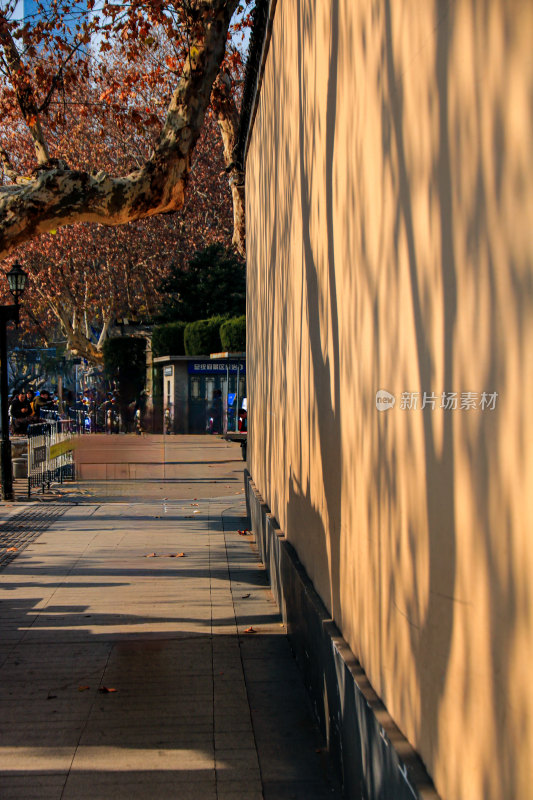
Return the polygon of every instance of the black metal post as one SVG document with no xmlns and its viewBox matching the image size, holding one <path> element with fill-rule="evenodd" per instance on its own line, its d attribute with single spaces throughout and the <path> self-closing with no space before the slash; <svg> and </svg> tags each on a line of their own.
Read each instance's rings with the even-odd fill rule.
<svg viewBox="0 0 533 800">
<path fill-rule="evenodd" d="M 15 321 L 18 325 L 19 317 L 19 305 L 0 306 L 0 398 L 1 402 L 0 415 L 1 430 L 0 451 L 0 465 L 2 488 L 2 500 L 13 500 L 13 483 L 11 449 L 11 444 L 9 436 L 8 395 L 7 335 L 6 327 L 8 321 Z"/>
</svg>

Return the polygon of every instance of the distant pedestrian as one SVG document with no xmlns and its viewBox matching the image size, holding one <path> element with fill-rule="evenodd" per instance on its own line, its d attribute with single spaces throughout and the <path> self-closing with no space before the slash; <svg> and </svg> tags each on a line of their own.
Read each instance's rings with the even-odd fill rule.
<svg viewBox="0 0 533 800">
<path fill-rule="evenodd" d="M 35 417 L 31 402 L 28 400 L 26 391 L 21 390 L 12 402 L 9 411 L 13 433 L 17 435 L 26 435 L 29 422 L 35 421 Z"/>
<path fill-rule="evenodd" d="M 46 389 L 41 389 L 40 394 L 33 401 L 32 406 L 36 419 L 40 419 L 43 411 L 51 411 L 56 410 L 56 405 L 50 396 L 50 392 Z"/>
<path fill-rule="evenodd" d="M 208 421 L 207 430 L 211 433 L 222 433 L 222 392 L 220 389 L 216 389 L 213 394 L 212 402 L 208 412 Z"/>
</svg>

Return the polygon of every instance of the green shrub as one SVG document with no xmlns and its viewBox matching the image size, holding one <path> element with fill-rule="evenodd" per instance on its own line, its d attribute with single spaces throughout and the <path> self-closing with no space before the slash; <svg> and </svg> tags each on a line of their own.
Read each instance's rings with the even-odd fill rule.
<svg viewBox="0 0 533 800">
<path fill-rule="evenodd" d="M 223 322 L 220 328 L 220 337 L 223 351 L 236 352 L 244 352 L 246 349 L 246 316 L 244 315 Z"/>
<path fill-rule="evenodd" d="M 187 323 L 180 321 L 155 326 L 152 335 L 152 351 L 154 357 L 170 355 L 185 355 L 184 336 L 184 331 Z"/>
<path fill-rule="evenodd" d="M 207 355 L 214 352 L 220 352 L 222 348 L 220 337 L 220 328 L 223 321 L 224 323 L 224 317 L 217 316 L 209 319 L 201 320 L 187 324 L 184 333 L 184 337 L 185 351 L 186 355 Z"/>
<path fill-rule="evenodd" d="M 141 337 L 113 337 L 104 342 L 103 350 L 105 374 L 107 379 L 116 383 L 119 391 L 121 404 L 128 404 L 137 398 L 145 387 L 146 375 L 146 340 Z"/>
</svg>

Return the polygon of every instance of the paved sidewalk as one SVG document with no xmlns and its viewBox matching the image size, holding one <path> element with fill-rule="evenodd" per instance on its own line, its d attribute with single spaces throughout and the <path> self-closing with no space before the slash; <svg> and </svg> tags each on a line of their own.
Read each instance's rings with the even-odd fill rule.
<svg viewBox="0 0 533 800">
<path fill-rule="evenodd" d="M 233 486 L 223 496 L 202 498 L 200 487 L 195 498 L 143 499 L 142 484 L 129 484 L 120 491 L 135 494 L 135 500 L 99 502 L 88 487 L 79 505 L 46 505 L 49 528 L 30 540 L 0 572 L 0 798 L 117 800 L 121 798 L 220 800 L 320 800 L 340 797 L 298 673 L 251 537 L 237 534 L 244 528 L 244 499 Z M 241 450 L 227 465 L 233 476 Z"/>
</svg>

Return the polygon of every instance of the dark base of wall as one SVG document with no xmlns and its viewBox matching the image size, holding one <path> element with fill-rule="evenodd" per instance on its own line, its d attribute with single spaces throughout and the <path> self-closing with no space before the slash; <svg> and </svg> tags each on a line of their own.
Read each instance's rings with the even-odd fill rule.
<svg viewBox="0 0 533 800">
<path fill-rule="evenodd" d="M 273 593 L 279 606 L 297 662 L 302 670 L 329 750 L 340 772 L 345 797 L 357 800 L 438 800 L 438 796 L 421 760 L 391 719 L 385 707 L 373 690 L 363 670 L 332 620 L 314 588 L 294 549 L 286 539 L 255 486 L 249 472 L 245 469 L 245 483 L 247 507 L 262 560 L 268 572 Z"/>
</svg>

